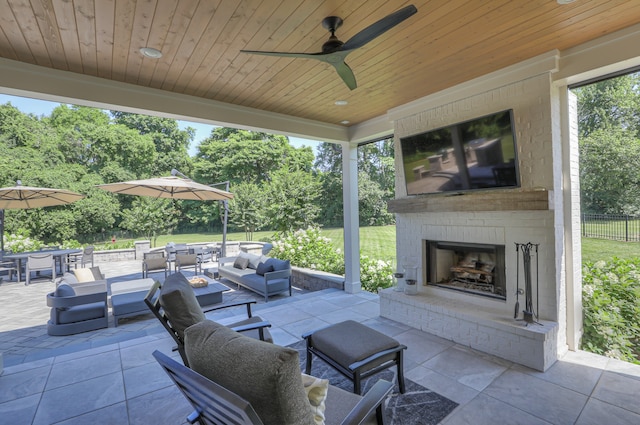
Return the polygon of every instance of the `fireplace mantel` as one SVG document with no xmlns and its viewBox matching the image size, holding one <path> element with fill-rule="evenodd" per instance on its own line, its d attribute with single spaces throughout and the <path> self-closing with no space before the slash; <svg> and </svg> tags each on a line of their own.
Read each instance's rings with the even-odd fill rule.
<svg viewBox="0 0 640 425">
<path fill-rule="evenodd" d="M 389 200 L 388 205 L 388 211 L 394 213 L 444 212 L 506 211 L 549 210 L 548 190 L 544 189 L 518 189 L 516 190 L 494 190 L 450 195 L 428 195 Z"/>
</svg>

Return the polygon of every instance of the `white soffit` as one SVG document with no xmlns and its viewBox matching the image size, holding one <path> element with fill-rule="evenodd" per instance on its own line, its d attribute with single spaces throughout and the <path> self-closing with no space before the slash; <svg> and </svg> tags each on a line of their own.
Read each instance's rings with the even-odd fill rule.
<svg viewBox="0 0 640 425">
<path fill-rule="evenodd" d="M 57 70 L 0 58 L 0 91 L 6 94 L 40 99 L 57 102 L 159 116 L 208 124 L 287 135 L 328 142 L 348 142 L 348 128 L 341 125 L 335 125 L 219 102 L 181 94 L 177 94 L 155 89 Z"/>
<path fill-rule="evenodd" d="M 558 73 L 554 74 L 553 78 L 556 83 L 569 85 L 577 83 L 632 68 L 640 65 L 640 51 L 638 47 L 640 43 L 640 24 L 638 24 L 599 38 L 567 50 L 562 51 L 560 58 L 560 69 Z"/>
</svg>

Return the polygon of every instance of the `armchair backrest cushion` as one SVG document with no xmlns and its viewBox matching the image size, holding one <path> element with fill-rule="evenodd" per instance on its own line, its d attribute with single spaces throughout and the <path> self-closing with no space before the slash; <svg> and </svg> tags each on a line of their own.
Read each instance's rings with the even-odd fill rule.
<svg viewBox="0 0 640 425">
<path fill-rule="evenodd" d="M 174 273 L 167 278 L 161 288 L 159 297 L 159 301 L 170 323 L 179 336 L 184 340 L 184 330 L 193 324 L 201 322 L 205 320 L 205 316 L 198 302 L 193 289 L 184 275 L 180 273 Z"/>
<path fill-rule="evenodd" d="M 67 272 L 64 272 L 63 276 L 57 280 L 57 284 L 67 283 L 70 284 L 75 284 L 79 283 L 78 279 L 76 278 L 75 274 Z"/>
<path fill-rule="evenodd" d="M 167 263 L 164 257 L 160 257 L 152 258 L 154 257 L 150 258 L 145 258 L 143 261 L 146 266 L 148 270 L 166 269 L 167 267 Z"/>
<path fill-rule="evenodd" d="M 192 369 L 233 392 L 248 401 L 265 424 L 315 424 L 310 405 L 302 383 L 298 352 L 292 349 L 260 341 L 240 334 L 224 326 L 211 321 L 205 320 L 188 328 L 185 332 L 185 349 L 189 364 Z"/>
</svg>

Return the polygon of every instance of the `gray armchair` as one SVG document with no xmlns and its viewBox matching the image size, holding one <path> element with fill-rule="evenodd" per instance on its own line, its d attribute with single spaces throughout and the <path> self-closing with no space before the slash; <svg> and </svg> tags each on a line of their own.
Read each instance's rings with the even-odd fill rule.
<svg viewBox="0 0 640 425">
<path fill-rule="evenodd" d="M 68 284 L 60 284 L 54 292 L 47 294 L 47 305 L 51 308 L 50 315 L 50 319 L 47 324 L 47 334 L 54 336 L 70 335 L 108 327 L 108 310 L 106 285 L 97 285 L 95 289 L 99 292 L 87 293 L 81 295 L 77 295 L 74 289 Z"/>
</svg>

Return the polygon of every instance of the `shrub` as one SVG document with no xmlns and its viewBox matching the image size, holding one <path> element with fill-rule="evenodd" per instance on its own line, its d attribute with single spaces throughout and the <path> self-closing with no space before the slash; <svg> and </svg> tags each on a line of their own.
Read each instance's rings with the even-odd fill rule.
<svg viewBox="0 0 640 425">
<path fill-rule="evenodd" d="M 272 241 L 273 245 L 271 256 L 286 260 L 290 260 L 292 265 L 300 267 L 323 271 L 340 275 L 344 275 L 344 258 L 340 251 L 333 248 L 330 239 L 322 236 L 319 228 L 315 227 L 308 228 L 285 234 L 280 238 Z M 392 267 L 391 263 L 380 260 L 371 259 L 366 256 L 361 256 L 360 260 L 361 268 L 360 273 L 362 288 L 370 292 L 376 293 L 381 289 L 392 286 Z"/>
<path fill-rule="evenodd" d="M 371 259 L 366 256 L 360 256 L 360 278 L 363 289 L 373 293 L 377 293 L 381 289 L 387 288 L 393 286 L 393 277 L 392 279 L 393 268 L 391 262 L 387 262 L 380 260 Z"/>
<path fill-rule="evenodd" d="M 316 227 L 310 227 L 308 228 L 286 233 L 278 239 L 273 241 L 273 247 L 270 255 L 285 260 L 290 260 L 291 264 L 300 267 L 313 269 L 341 275 L 344 274 L 344 260 L 339 250 L 334 249 L 331 245 L 330 239 L 321 236 L 320 229 Z"/>
<path fill-rule="evenodd" d="M 4 247 L 6 251 L 15 252 L 13 253 L 21 252 L 36 251 L 46 245 L 43 242 L 37 239 L 29 237 L 29 232 L 24 229 L 19 229 L 16 233 L 4 234 Z"/>
<path fill-rule="evenodd" d="M 586 262 L 583 266 L 583 296 L 584 332 L 581 349 L 634 363 L 639 364 L 640 342 L 640 259 L 626 260 L 615 258 L 611 262 L 599 261 L 594 263 Z"/>
</svg>

